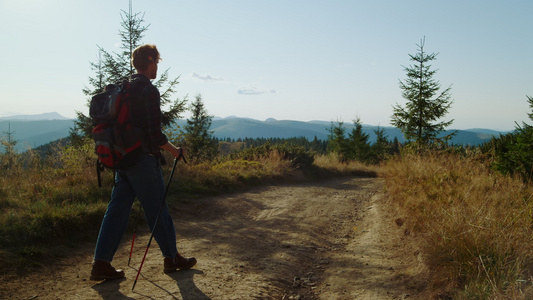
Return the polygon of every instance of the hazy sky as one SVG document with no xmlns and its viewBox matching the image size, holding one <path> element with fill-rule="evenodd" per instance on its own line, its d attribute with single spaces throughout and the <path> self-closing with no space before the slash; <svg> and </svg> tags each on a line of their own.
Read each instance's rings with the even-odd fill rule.
<svg viewBox="0 0 533 300">
<path fill-rule="evenodd" d="M 504 130 L 514 129 L 514 122 L 527 121 L 528 106 L 526 95 L 533 96 L 533 1 L 397 0 L 382 1 L 298 0 L 242 0 L 210 1 L 153 0 L 149 1 L 133 1 L 133 11 L 144 13 L 145 24 L 150 26 L 142 42 L 156 44 L 161 52 L 160 70 L 170 68 L 170 77 L 181 76 L 176 97 L 201 95 L 209 114 L 222 117 L 234 115 L 262 120 L 269 118 L 309 121 L 315 120 L 352 122 L 358 116 L 365 124 L 389 126 L 393 104 L 405 104 L 398 82 L 405 79 L 403 67 L 411 64 L 408 54 L 415 54 L 421 39 L 426 36 L 425 51 L 439 53 L 432 66 L 443 89 L 451 85 L 451 92 L 454 103 L 446 119 L 455 119 L 452 129 L 485 128 Z M 76 109 L 87 113 L 86 98 L 82 91 L 92 73 L 89 62 L 97 62 L 97 45 L 109 51 L 118 51 L 121 10 L 128 10 L 128 0 L 0 0 L 0 116 L 16 114 L 34 114 L 55 111 L 67 117 L 74 117 Z"/>
</svg>

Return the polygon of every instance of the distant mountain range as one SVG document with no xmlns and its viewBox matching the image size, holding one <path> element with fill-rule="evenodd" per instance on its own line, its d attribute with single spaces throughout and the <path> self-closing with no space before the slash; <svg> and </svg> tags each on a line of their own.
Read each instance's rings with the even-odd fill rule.
<svg viewBox="0 0 533 300">
<path fill-rule="evenodd" d="M 68 136 L 70 128 L 73 126 L 73 120 L 62 116 L 56 112 L 52 112 L 48 113 L 45 113 L 33 115 L 17 115 L 5 117 L 0 117 L 0 137 L 6 137 L 9 132 L 11 132 L 11 136 L 16 142 L 17 140 L 16 148 L 18 152 L 23 152 L 31 148 L 35 148 L 48 143 Z"/>
<path fill-rule="evenodd" d="M 311 140 L 315 138 L 326 140 L 329 133 L 328 129 L 332 127 L 332 122 L 322 121 L 311 121 L 307 122 L 297 121 L 268 119 L 263 121 L 247 118 L 234 117 L 220 118 L 215 117 L 212 122 L 211 128 L 215 137 L 236 139 L 241 138 L 281 138 L 304 137 Z M 74 125 L 74 120 L 66 118 L 54 112 L 36 115 L 23 115 L 0 118 L 0 136 L 5 137 L 8 132 L 12 132 L 12 136 L 17 142 L 17 150 L 21 152 L 62 138 L 68 137 L 70 128 Z M 494 136 L 505 133 L 488 129 L 469 129 L 467 130 L 459 130 L 457 134 L 452 140 L 453 144 L 470 145 L 479 145 L 489 140 Z M 401 142 L 405 141 L 403 135 L 399 129 L 392 127 L 381 127 L 390 141 L 396 138 Z M 375 131 L 379 126 L 363 125 L 363 131 L 369 135 L 371 142 L 375 141 Z M 344 125 L 349 133 L 353 127 L 353 124 L 345 123 Z M 186 120 L 179 120 L 178 125 L 182 126 L 186 125 Z"/>
<path fill-rule="evenodd" d="M 221 138 L 230 138 L 234 139 L 246 137 L 253 138 L 263 137 L 268 138 L 278 137 L 279 138 L 304 137 L 310 140 L 316 138 L 326 140 L 329 133 L 328 129 L 332 127 L 332 122 L 324 121 L 312 121 L 306 122 L 298 121 L 269 119 L 262 121 L 245 118 L 230 117 L 230 118 L 219 119 L 213 120 L 211 128 L 214 132 L 215 136 Z M 504 133 L 506 133 L 488 129 L 470 129 L 468 130 L 459 130 L 456 135 L 452 138 L 452 143 L 460 145 L 480 145 L 494 137 Z M 374 142 L 376 138 L 375 130 L 383 129 L 388 139 L 392 141 L 395 137 L 401 142 L 405 141 L 403 134 L 400 130 L 394 127 L 390 127 L 367 125 L 363 125 L 363 132 L 369 135 L 370 142 Z M 347 133 L 351 131 L 353 127 L 353 123 L 343 123 Z M 447 134 L 454 130 L 444 132 Z"/>
<path fill-rule="evenodd" d="M 4 117 L 0 117 L 0 121 L 7 120 L 14 120 L 29 121 L 33 121 L 40 120 L 38 121 L 47 120 L 68 120 L 68 118 L 64 117 L 58 113 L 56 112 L 48 112 L 50 113 L 46 113 L 31 115 L 16 115 Z"/>
</svg>

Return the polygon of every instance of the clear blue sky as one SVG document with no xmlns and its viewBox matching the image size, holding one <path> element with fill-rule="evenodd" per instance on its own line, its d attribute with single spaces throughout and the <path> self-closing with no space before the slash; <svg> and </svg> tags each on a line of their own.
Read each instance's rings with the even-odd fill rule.
<svg viewBox="0 0 533 300">
<path fill-rule="evenodd" d="M 163 59 L 159 69 L 170 68 L 170 77 L 182 76 L 176 97 L 202 95 L 208 114 L 223 117 L 234 115 L 262 120 L 269 118 L 309 121 L 315 120 L 352 122 L 358 116 L 365 124 L 389 126 L 394 103 L 405 104 L 397 81 L 405 79 L 403 67 L 410 65 L 408 54 L 415 54 L 420 40 L 426 36 L 425 51 L 440 53 L 432 65 L 438 71 L 435 77 L 444 88 L 452 86 L 451 92 L 454 103 L 446 119 L 455 119 L 452 129 L 485 128 L 507 130 L 514 128 L 514 122 L 527 121 L 528 106 L 526 95 L 533 96 L 533 1 L 395 0 L 386 1 L 294 0 L 288 1 L 230 0 L 224 1 L 134 0 L 133 11 L 145 13 L 145 24 L 151 24 L 142 42 L 157 44 Z M 86 99 L 81 90 L 93 75 L 88 62 L 97 60 L 97 44 L 109 51 L 118 51 L 121 10 L 128 10 L 128 0 L 98 0 L 84 1 L 62 0 L 0 0 L 0 52 L 2 59 L 0 78 L 0 116 L 16 114 L 33 114 L 56 111 L 67 117 L 74 117 L 75 110 L 87 112 Z"/>
</svg>

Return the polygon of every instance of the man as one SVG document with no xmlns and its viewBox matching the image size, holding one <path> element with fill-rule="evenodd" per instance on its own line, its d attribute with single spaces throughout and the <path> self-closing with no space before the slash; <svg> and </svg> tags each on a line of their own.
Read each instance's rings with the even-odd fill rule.
<svg viewBox="0 0 533 300">
<path fill-rule="evenodd" d="M 95 250 L 93 266 L 90 280 L 118 279 L 124 277 L 124 271 L 115 269 L 111 264 L 112 259 L 118 248 L 121 239 L 127 227 L 129 216 L 135 197 L 139 199 L 143 207 L 148 224 L 152 231 L 164 197 L 165 185 L 161 169 L 164 159 L 159 150 L 163 149 L 171 153 L 174 157 L 178 158 L 183 154 L 182 149 L 173 145 L 162 132 L 161 125 L 160 95 L 158 89 L 149 81 L 156 78 L 160 58 L 159 53 L 155 45 L 143 45 L 134 50 L 131 61 L 138 74 L 132 75 L 132 82 L 128 90 L 132 97 L 132 116 L 135 126 L 142 129 L 144 134 L 141 138 L 142 146 L 138 151 L 128 154 L 128 166 L 117 170 L 110 202 L 102 222 Z M 169 213 L 167 205 L 164 205 L 154 232 L 154 236 L 164 257 L 164 272 L 169 273 L 181 269 L 190 269 L 197 263 L 195 258 L 186 258 L 180 255 L 176 247 L 176 235 L 172 218 Z"/>
</svg>

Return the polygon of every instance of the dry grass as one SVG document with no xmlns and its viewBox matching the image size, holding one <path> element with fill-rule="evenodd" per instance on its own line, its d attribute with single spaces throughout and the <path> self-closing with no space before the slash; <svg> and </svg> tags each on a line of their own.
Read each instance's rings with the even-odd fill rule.
<svg viewBox="0 0 533 300">
<path fill-rule="evenodd" d="M 343 163 L 336 155 L 316 156 L 313 165 L 304 169 L 296 167 L 279 152 L 275 149 L 271 149 L 268 153 L 244 159 L 238 158 L 194 164 L 179 163 L 176 174 L 176 182 L 171 188 L 180 193 L 181 197 L 188 198 L 243 190 L 251 186 L 263 184 L 294 182 L 327 178 L 333 176 L 355 175 L 368 176 L 377 176 L 376 167 L 368 166 L 358 162 Z"/>
<path fill-rule="evenodd" d="M 469 157 L 452 154 L 435 153 L 423 156 L 407 155 L 387 161 L 381 168 L 382 175 L 386 178 L 388 192 L 393 200 L 407 216 L 407 225 L 424 240 L 423 250 L 427 264 L 436 275 L 430 281 L 442 293 L 454 294 L 454 299 L 524 299 L 532 297 L 531 289 L 533 254 L 533 188 L 519 179 L 501 175 L 490 171 L 486 163 Z"/>
<path fill-rule="evenodd" d="M 290 162 L 283 160 L 277 151 L 273 150 L 265 156 L 257 157 L 247 160 L 241 159 L 209 161 L 193 164 L 187 164 L 180 162 L 176 170 L 175 183 L 172 184 L 171 189 L 179 193 L 181 198 L 193 198 L 205 195 L 211 195 L 242 190 L 250 186 L 267 183 L 291 176 L 294 172 L 294 168 L 292 168 Z M 170 161 L 171 157 L 166 160 Z"/>
</svg>

